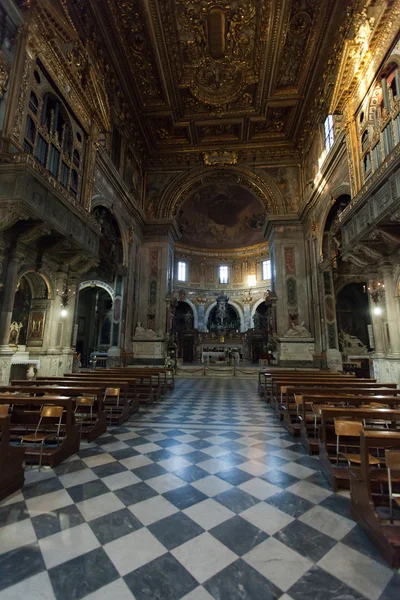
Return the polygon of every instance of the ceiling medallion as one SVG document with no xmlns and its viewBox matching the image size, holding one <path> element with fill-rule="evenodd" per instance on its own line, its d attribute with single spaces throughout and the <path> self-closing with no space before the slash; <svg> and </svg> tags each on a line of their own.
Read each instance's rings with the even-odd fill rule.
<svg viewBox="0 0 400 600">
<path fill-rule="evenodd" d="M 177 9 L 178 29 L 182 60 L 184 67 L 180 88 L 189 88 L 192 94 L 201 102 L 213 105 L 218 105 L 231 102 L 240 96 L 246 86 L 257 81 L 254 64 L 254 46 L 256 30 L 256 10 L 254 0 L 223 2 L 212 0 L 199 0 L 193 3 L 186 0 L 177 0 Z"/>
<path fill-rule="evenodd" d="M 204 163 L 207 165 L 219 166 L 228 165 L 235 165 L 238 161 L 238 157 L 237 152 L 233 151 L 216 151 L 212 152 L 203 154 Z"/>
</svg>

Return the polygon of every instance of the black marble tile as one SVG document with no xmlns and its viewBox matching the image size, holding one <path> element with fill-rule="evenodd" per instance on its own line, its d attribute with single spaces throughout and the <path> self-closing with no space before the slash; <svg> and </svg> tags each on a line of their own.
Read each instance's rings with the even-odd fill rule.
<svg viewBox="0 0 400 600">
<path fill-rule="evenodd" d="M 315 565 L 287 591 L 288 595 L 295 600 L 304 600 L 310 598 L 314 600 L 366 600 L 366 598 L 355 590 L 346 585 L 326 571 Z"/>
<path fill-rule="evenodd" d="M 116 428 L 110 428 L 110 433 L 113 435 L 115 435 L 127 433 L 131 433 L 131 429 L 127 427 L 118 427 Z"/>
<path fill-rule="evenodd" d="M 270 483 L 280 487 L 284 489 L 296 483 L 300 480 L 293 476 L 278 470 L 279 469 L 274 469 L 262 475 L 259 477 Z"/>
<path fill-rule="evenodd" d="M 115 567 L 102 548 L 98 548 L 90 552 L 54 567 L 48 571 L 55 596 L 57 600 L 78 600 L 119 578 L 119 574 Z"/>
<path fill-rule="evenodd" d="M 392 578 L 379 598 L 379 600 L 398 600 L 400 593 L 400 573 L 396 573 Z"/>
<path fill-rule="evenodd" d="M 332 494 L 332 495 L 323 500 L 320 504 L 321 506 L 351 520 L 352 520 L 351 513 L 351 503 L 350 499 L 340 495 L 336 494 Z"/>
<path fill-rule="evenodd" d="M 96 467 L 92 467 L 92 471 L 100 478 L 102 478 L 120 473 L 127 470 L 123 465 L 116 461 L 117 462 L 111 462 L 107 464 L 98 466 Z"/>
<path fill-rule="evenodd" d="M 237 488 L 232 488 L 215 496 L 214 495 L 214 500 L 219 502 L 234 512 L 239 513 L 261 502 L 256 498 L 246 492 Z"/>
<path fill-rule="evenodd" d="M 278 436 L 274 434 L 264 433 L 260 432 L 262 433 L 256 433 L 250 437 L 252 437 L 256 439 L 258 439 L 262 441 L 267 441 L 275 438 L 278 437 Z"/>
<path fill-rule="evenodd" d="M 382 564 L 387 565 L 387 563 L 382 556 L 378 548 L 369 537 L 365 531 L 357 524 L 340 542 L 362 553 Z M 399 588 L 399 598 L 400 596 L 400 586 Z"/>
<path fill-rule="evenodd" d="M 201 439 L 209 438 L 210 437 L 214 435 L 216 435 L 215 432 L 206 431 L 202 430 L 200 430 L 192 433 L 192 435 L 193 435 Z"/>
<path fill-rule="evenodd" d="M 84 459 L 101 454 L 105 452 L 100 446 L 92 446 L 89 448 L 85 448 L 84 446 L 80 446 L 83 448 L 79 451 L 78 456 L 82 459 Z"/>
<path fill-rule="evenodd" d="M 216 473 L 216 476 L 230 483 L 235 486 L 239 485 L 253 478 L 253 476 L 244 471 L 241 470 L 235 467 L 224 471 Z"/>
<path fill-rule="evenodd" d="M 246 447 L 245 445 L 235 441 L 230 441 L 219 445 L 221 446 L 221 447 L 231 451 L 234 451 L 242 449 Z"/>
<path fill-rule="evenodd" d="M 235 516 L 210 530 L 209 533 L 211 534 L 222 543 L 239 556 L 242 556 L 269 537 L 266 533 L 262 531 L 238 515 Z"/>
<path fill-rule="evenodd" d="M 148 526 L 148 528 L 155 537 L 169 550 L 171 550 L 196 537 L 204 532 L 204 529 L 182 512 L 179 512 L 175 514 L 160 520 Z"/>
<path fill-rule="evenodd" d="M 29 514 L 26 505 L 25 501 L 21 501 L 0 508 L 0 528 L 4 526 L 12 524 L 23 520 L 29 517 Z M 1 537 L 1 530 L 0 535 Z"/>
<path fill-rule="evenodd" d="M 115 491 L 114 494 L 127 506 L 143 501 L 158 495 L 156 491 L 144 482 L 134 484 Z"/>
<path fill-rule="evenodd" d="M 319 561 L 325 554 L 335 546 L 337 542 L 330 537 L 303 523 L 301 521 L 295 520 L 275 534 L 274 537 L 292 549 L 296 551 L 302 556 L 304 556 L 315 562 Z"/>
<path fill-rule="evenodd" d="M 186 435 L 185 432 L 184 432 L 179 429 L 171 429 L 161 432 L 166 436 L 170 437 L 177 436 L 181 436 Z"/>
<path fill-rule="evenodd" d="M 113 452 L 110 452 L 110 455 L 118 461 L 120 461 L 124 459 L 139 455 L 140 453 L 136 451 L 132 448 L 126 448 L 128 449 L 124 449 Z"/>
<path fill-rule="evenodd" d="M 319 459 L 318 458 L 314 458 L 311 456 L 305 456 L 301 458 L 300 458 L 293 462 L 295 462 L 295 463 L 309 468 L 314 470 L 315 471 L 319 471 L 320 469 Z M 292 447 L 288 449 L 292 450 Z"/>
<path fill-rule="evenodd" d="M 196 465 L 185 467 L 174 472 L 174 474 L 180 478 L 188 483 L 196 481 L 205 477 L 209 476 L 209 473 Z"/>
<path fill-rule="evenodd" d="M 133 448 L 137 446 L 143 445 L 148 443 L 150 442 L 146 439 L 142 437 L 137 437 L 139 438 L 127 439 L 129 440 L 124 440 L 124 443 Z"/>
<path fill-rule="evenodd" d="M 148 563 L 124 577 L 125 582 L 137 600 L 175 600 L 186 595 L 197 587 L 198 583 L 193 577 L 172 555 L 168 553 Z"/>
<path fill-rule="evenodd" d="M 137 430 L 134 432 L 143 437 L 145 437 L 152 434 L 157 433 L 157 431 L 151 428 L 144 428 L 142 429 Z"/>
<path fill-rule="evenodd" d="M 329 483 L 321 471 L 317 471 L 308 477 L 303 480 L 303 481 L 307 482 L 312 483 L 321 487 L 328 490 L 331 490 L 332 488 L 331 484 Z"/>
<path fill-rule="evenodd" d="M 59 476 L 65 474 L 79 471 L 88 468 L 82 460 L 78 459 L 78 460 L 64 462 L 54 468 L 54 472 Z"/>
<path fill-rule="evenodd" d="M 218 457 L 218 459 L 233 467 L 234 467 L 250 460 L 246 457 L 232 452 L 231 453 Z"/>
<path fill-rule="evenodd" d="M 224 437 L 225 437 L 231 440 L 235 440 L 241 437 L 243 437 L 242 435 L 235 432 L 228 432 L 226 433 L 222 433 L 221 436 Z"/>
<path fill-rule="evenodd" d="M 213 445 L 212 444 L 203 439 L 199 439 L 201 440 L 197 440 L 190 443 L 191 446 L 197 450 L 201 450 L 207 448 L 208 448 Z"/>
<path fill-rule="evenodd" d="M 73 504 L 47 513 L 45 513 L 32 518 L 32 522 L 37 538 L 41 539 L 48 536 L 81 524 L 85 522 L 85 520 L 77 507 Z"/>
<path fill-rule="evenodd" d="M 205 589 L 217 600 L 276 600 L 282 596 L 282 591 L 257 571 L 241 559 L 239 559 L 208 580 L 204 585 Z M 309 597 L 305 596 L 303 600 Z"/>
<path fill-rule="evenodd" d="M 315 505 L 307 500 L 303 499 L 298 496 L 287 491 L 282 491 L 266 499 L 265 502 L 266 502 L 285 512 L 295 518 L 299 517 L 305 512 L 310 509 Z"/>
<path fill-rule="evenodd" d="M 34 543 L 0 555 L 0 592 L 8 587 L 16 584 L 27 578 L 46 570 L 45 564 L 38 543 Z"/>
<path fill-rule="evenodd" d="M 164 497 L 178 508 L 182 510 L 209 498 L 205 494 L 190 485 L 186 485 L 170 491 L 163 494 Z"/>
<path fill-rule="evenodd" d="M 167 439 L 158 441 L 157 444 L 159 446 L 163 448 L 167 448 L 182 444 L 178 441 L 171 438 L 169 438 Z M 163 434 L 165 434 L 164 431 Z"/>
<path fill-rule="evenodd" d="M 108 444 L 115 443 L 120 441 L 122 441 L 117 438 L 111 435 L 105 435 L 107 436 L 98 438 L 95 440 L 93 441 L 99 446 L 103 446 Z"/>
<path fill-rule="evenodd" d="M 195 451 L 190 453 L 182 455 L 182 458 L 186 459 L 187 460 L 192 463 L 196 464 L 206 460 L 209 460 L 211 458 L 210 455 L 208 455 L 200 451 Z"/>
<path fill-rule="evenodd" d="M 42 495 L 63 489 L 64 489 L 58 477 L 53 477 L 29 484 L 23 487 L 22 491 L 23 495 L 26 500 Z"/>
<path fill-rule="evenodd" d="M 155 463 L 147 465 L 131 470 L 133 473 L 141 479 L 144 480 L 150 479 L 168 473 L 168 470 Z"/>
<path fill-rule="evenodd" d="M 109 492 L 109 489 L 100 479 L 96 480 L 74 486 L 68 488 L 68 492 L 73 500 L 73 501 L 77 503 Z"/>
<path fill-rule="evenodd" d="M 143 527 L 142 523 L 132 514 L 128 508 L 110 513 L 102 517 L 100 517 L 89 522 L 89 525 L 101 544 L 104 545 L 112 541 L 137 530 Z"/>
<path fill-rule="evenodd" d="M 163 450 L 158 450 L 153 452 L 147 453 L 146 456 L 155 462 L 159 462 L 163 460 L 166 460 L 170 458 L 175 456 L 174 454 L 165 449 L 161 449 Z M 158 442 L 155 443 L 158 445 Z"/>
</svg>

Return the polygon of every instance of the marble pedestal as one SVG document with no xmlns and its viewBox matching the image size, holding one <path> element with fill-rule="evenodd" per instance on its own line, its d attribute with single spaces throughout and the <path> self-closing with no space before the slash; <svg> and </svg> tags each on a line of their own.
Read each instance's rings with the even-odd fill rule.
<svg viewBox="0 0 400 600">
<path fill-rule="evenodd" d="M 314 338 L 309 338 L 283 337 L 279 339 L 277 351 L 278 365 L 284 367 L 309 367 L 313 365 L 313 357 L 315 352 L 314 343 Z"/>
<path fill-rule="evenodd" d="M 165 347 L 166 343 L 164 339 L 158 338 L 153 338 L 149 339 L 144 338 L 134 337 L 133 342 L 134 364 L 164 365 L 165 359 Z"/>
</svg>

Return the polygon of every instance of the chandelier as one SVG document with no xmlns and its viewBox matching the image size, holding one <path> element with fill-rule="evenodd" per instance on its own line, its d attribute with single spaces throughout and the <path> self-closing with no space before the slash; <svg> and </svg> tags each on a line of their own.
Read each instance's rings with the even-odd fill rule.
<svg viewBox="0 0 400 600">
<path fill-rule="evenodd" d="M 376 306 L 384 299 L 385 295 L 385 287 L 383 283 L 379 282 L 372 282 L 370 286 L 366 287 L 364 284 L 363 288 L 363 292 L 368 294 L 371 299 Z"/>
</svg>

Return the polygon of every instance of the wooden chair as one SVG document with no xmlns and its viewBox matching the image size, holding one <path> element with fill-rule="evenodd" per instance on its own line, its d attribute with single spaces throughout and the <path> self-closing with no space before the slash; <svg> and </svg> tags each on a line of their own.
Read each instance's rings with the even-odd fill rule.
<svg viewBox="0 0 400 600">
<path fill-rule="evenodd" d="M 21 440 L 21 445 L 25 443 L 28 445 L 36 444 L 40 444 L 39 470 L 41 469 L 43 450 L 43 446 L 46 439 L 53 437 L 54 433 L 50 433 L 45 431 L 41 433 L 39 431 L 42 425 L 43 419 L 49 419 L 58 420 L 56 431 L 57 447 L 59 444 L 60 432 L 63 413 L 63 407 L 57 406 L 52 406 L 44 405 L 40 412 L 40 417 L 35 432 L 31 434 L 24 435 Z"/>
<path fill-rule="evenodd" d="M 7 415 L 9 410 L 9 404 L 3 404 L 5 405 L 0 405 L 0 415 Z"/>
<path fill-rule="evenodd" d="M 111 426 L 112 420 L 112 412 L 114 407 L 119 409 L 120 393 L 120 388 L 107 387 L 105 391 L 104 400 L 105 408 L 106 412 L 109 412 L 110 418 L 109 422 Z M 107 400 L 109 400 L 109 406 L 106 405 Z M 113 402 L 110 406 L 110 399 Z"/>
<path fill-rule="evenodd" d="M 389 500 L 390 514 L 390 522 L 393 523 L 393 499 L 400 508 L 400 493 L 393 493 L 392 486 L 392 475 L 391 471 L 395 470 L 400 472 L 400 450 L 387 449 L 385 452 L 385 460 L 387 469 L 388 481 Z"/>
<path fill-rule="evenodd" d="M 93 422 L 93 408 L 95 401 L 94 396 L 86 396 L 84 397 L 80 397 L 76 398 L 75 405 L 74 415 L 76 420 L 80 425 L 81 430 L 82 432 L 82 425 L 89 415 L 90 421 L 91 426 Z M 86 411 L 85 408 L 89 408 L 89 412 Z"/>
<path fill-rule="evenodd" d="M 363 422 L 355 421 L 336 419 L 334 422 L 336 438 L 336 464 L 339 465 L 339 457 L 342 456 L 348 461 L 349 467 L 353 464 L 361 464 L 361 458 L 360 454 L 346 453 L 346 445 L 345 448 L 345 452 L 340 452 L 340 438 L 359 437 L 364 430 Z M 370 464 L 380 466 L 380 462 L 379 458 L 374 457 L 370 454 L 369 459 Z"/>
</svg>

